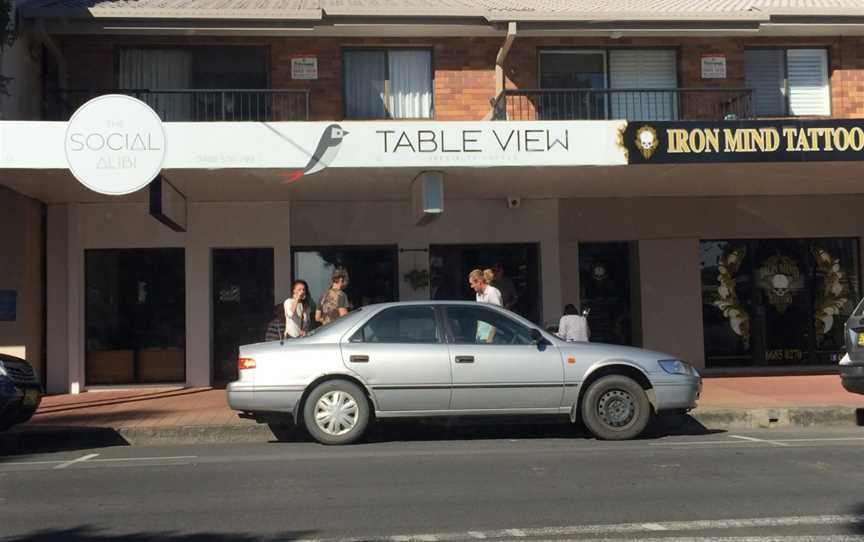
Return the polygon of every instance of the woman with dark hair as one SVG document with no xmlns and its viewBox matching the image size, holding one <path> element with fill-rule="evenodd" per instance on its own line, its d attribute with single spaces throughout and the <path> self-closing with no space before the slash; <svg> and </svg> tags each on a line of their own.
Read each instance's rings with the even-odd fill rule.
<svg viewBox="0 0 864 542">
<path fill-rule="evenodd" d="M 314 327 L 314 318 L 316 307 L 315 303 L 307 282 L 305 280 L 297 279 L 292 284 L 292 292 L 295 285 L 302 284 L 306 293 L 303 303 L 303 308 L 306 316 L 301 327 L 301 331 L 308 332 Z"/>
<path fill-rule="evenodd" d="M 285 338 L 296 338 L 305 335 L 309 327 L 308 311 L 305 306 L 308 295 L 307 291 L 308 287 L 304 281 L 300 280 L 294 280 L 291 286 L 291 296 L 283 303 L 285 319 Z"/>
<path fill-rule="evenodd" d="M 564 309 L 564 314 L 559 321 L 558 336 L 568 342 L 588 342 L 590 334 L 586 317 L 580 314 L 578 308 L 572 304 L 567 304 Z"/>
</svg>

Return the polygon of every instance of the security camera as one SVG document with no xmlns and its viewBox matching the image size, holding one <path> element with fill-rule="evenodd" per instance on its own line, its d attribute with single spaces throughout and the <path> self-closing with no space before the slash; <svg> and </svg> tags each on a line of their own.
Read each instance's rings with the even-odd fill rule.
<svg viewBox="0 0 864 542">
<path fill-rule="evenodd" d="M 511 209 L 519 208 L 521 205 L 521 198 L 514 196 L 508 196 L 507 199 L 507 207 Z"/>
</svg>

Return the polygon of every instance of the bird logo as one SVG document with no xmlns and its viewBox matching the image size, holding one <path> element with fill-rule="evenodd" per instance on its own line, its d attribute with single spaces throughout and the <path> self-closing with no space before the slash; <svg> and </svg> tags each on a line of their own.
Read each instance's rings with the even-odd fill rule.
<svg viewBox="0 0 864 542">
<path fill-rule="evenodd" d="M 286 179 L 282 184 L 289 184 L 296 181 L 305 175 L 311 175 L 323 169 L 331 164 L 336 157 L 343 139 L 349 132 L 345 130 L 338 124 L 332 124 L 325 129 L 319 141 L 317 146 L 307 165 L 302 169 L 293 171 L 283 175 Z"/>
</svg>

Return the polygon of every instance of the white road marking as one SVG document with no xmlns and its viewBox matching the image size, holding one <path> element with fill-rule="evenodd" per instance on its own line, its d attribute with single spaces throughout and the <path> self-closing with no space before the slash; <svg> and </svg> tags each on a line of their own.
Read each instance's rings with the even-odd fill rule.
<svg viewBox="0 0 864 542">
<path fill-rule="evenodd" d="M 63 462 L 53 467 L 55 470 L 60 469 L 64 469 L 74 464 L 81 463 L 99 456 L 99 453 L 93 454 L 88 454 L 73 460 Z"/>
<path fill-rule="evenodd" d="M 154 457 L 109 458 L 92 459 L 101 454 L 90 454 L 73 460 L 36 461 L 0 462 L 0 468 L 5 467 L 43 465 L 56 465 L 53 469 L 61 469 L 77 463 L 86 461 L 90 463 L 108 463 L 115 462 L 120 463 L 124 462 L 147 461 L 162 461 L 166 460 L 171 461 L 196 459 L 199 456 L 176 456 Z"/>
<path fill-rule="evenodd" d="M 700 531 L 761 528 L 770 529 L 801 526 L 837 526 L 864 525 L 864 514 L 856 515 L 834 515 L 705 520 L 567 526 L 459 532 L 370 537 L 385 542 L 408 542 L 433 539 L 440 542 L 476 539 L 484 539 L 505 540 L 515 538 L 557 538 L 570 536 L 627 534 L 629 540 L 636 538 L 647 540 L 638 533 L 665 531 Z M 659 538 L 654 540 L 668 542 L 708 541 L 712 540 L 736 542 L 804 542 L 819 541 L 842 542 L 854 540 L 861 542 L 861 536 L 847 536 L 816 535 L 784 537 L 780 536 L 720 537 Z M 297 542 L 359 542 L 368 541 L 370 536 L 332 539 L 309 539 Z M 607 542 L 612 539 L 604 538 Z"/>
<path fill-rule="evenodd" d="M 785 442 L 789 443 L 806 442 L 820 442 L 843 441 L 864 441 L 864 437 L 835 437 L 831 438 L 808 438 L 786 439 L 775 439 L 776 442 Z"/>
<path fill-rule="evenodd" d="M 134 461 L 151 461 L 174 460 L 185 460 L 197 458 L 199 456 L 166 456 L 164 457 L 143 457 L 121 458 L 106 458 L 94 460 L 91 462 L 111 462 Z"/>
<path fill-rule="evenodd" d="M 753 442 L 770 444 L 778 446 L 789 446 L 789 444 L 782 442 L 773 440 L 761 439 L 753 437 L 744 436 L 738 435 L 728 435 L 732 438 Z"/>
<path fill-rule="evenodd" d="M 725 440 L 721 441 L 692 441 L 670 442 L 665 442 L 649 443 L 648 446 L 672 446 L 711 445 L 728 445 L 743 444 L 743 441 L 738 441 Z"/>
<path fill-rule="evenodd" d="M 864 539 L 859 535 L 822 535 L 800 536 L 784 536 L 770 535 L 764 536 L 718 537 L 702 537 L 638 538 L 642 542 L 860 542 Z M 546 540 L 536 539 L 531 542 L 632 542 L 633 538 L 620 538 L 564 539 L 558 538 Z"/>
</svg>

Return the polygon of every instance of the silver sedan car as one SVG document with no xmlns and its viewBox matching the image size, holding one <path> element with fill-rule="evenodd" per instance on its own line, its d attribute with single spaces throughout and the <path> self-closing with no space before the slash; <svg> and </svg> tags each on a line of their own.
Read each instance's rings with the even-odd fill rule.
<svg viewBox="0 0 864 542">
<path fill-rule="evenodd" d="M 314 439 L 325 444 L 347 444 L 361 438 L 372 419 L 389 418 L 479 415 L 556 415 L 582 422 L 597 438 L 615 440 L 635 438 L 643 431 L 654 414 L 673 411 L 684 412 L 695 407 L 701 388 L 701 377 L 691 365 L 667 355 L 636 348 L 600 344 L 567 342 L 537 328 L 532 322 L 499 307 L 471 302 L 430 301 L 390 303 L 364 307 L 302 338 L 241 346 L 238 363 L 240 379 L 227 385 L 228 403 L 242 416 L 272 423 L 282 417 L 305 426 Z"/>
</svg>

